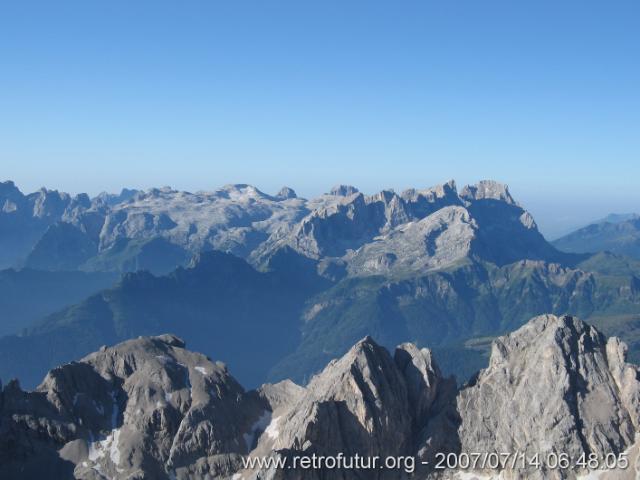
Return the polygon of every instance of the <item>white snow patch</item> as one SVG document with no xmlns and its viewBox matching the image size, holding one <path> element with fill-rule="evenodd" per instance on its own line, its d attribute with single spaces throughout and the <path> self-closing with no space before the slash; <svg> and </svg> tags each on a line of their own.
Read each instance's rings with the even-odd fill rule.
<svg viewBox="0 0 640 480">
<path fill-rule="evenodd" d="M 88 460 L 96 464 L 91 467 L 100 473 L 101 473 L 101 467 L 97 462 L 106 457 L 108 452 L 111 461 L 117 468 L 120 462 L 120 452 L 118 446 L 120 433 L 120 429 L 116 429 L 111 431 L 107 437 L 102 440 L 89 442 Z"/>
<path fill-rule="evenodd" d="M 110 458 L 113 463 L 118 466 L 120 462 L 120 452 L 118 448 L 120 429 L 112 431 L 112 441 L 110 447 Z"/>
<path fill-rule="evenodd" d="M 264 433 L 266 433 L 270 439 L 275 439 L 279 436 L 278 423 L 278 422 L 281 417 L 277 417 L 272 420 L 271 420 L 269 424 L 264 431 Z"/>
<path fill-rule="evenodd" d="M 199 366 L 196 366 L 195 369 L 196 370 L 202 374 L 204 375 L 208 375 L 208 374 L 207 370 L 203 367 Z"/>
<path fill-rule="evenodd" d="M 269 426 L 271 419 L 272 413 L 266 409 L 261 416 L 254 423 L 251 427 L 248 433 L 242 434 L 247 447 L 247 451 L 251 451 L 251 450 L 256 438 Z"/>
<path fill-rule="evenodd" d="M 88 452 L 88 459 L 93 462 L 95 462 L 102 458 L 105 454 L 103 450 L 101 441 L 90 441 L 88 447 L 89 447 Z"/>
</svg>

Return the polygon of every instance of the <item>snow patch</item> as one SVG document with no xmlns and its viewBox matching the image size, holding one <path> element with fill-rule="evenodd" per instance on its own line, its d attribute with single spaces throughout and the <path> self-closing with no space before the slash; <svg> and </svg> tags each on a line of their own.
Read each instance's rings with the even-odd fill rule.
<svg viewBox="0 0 640 480">
<path fill-rule="evenodd" d="M 103 440 L 95 441 L 90 441 L 88 447 L 88 460 L 94 463 L 92 468 L 100 473 L 101 473 L 101 466 L 97 463 L 108 455 L 110 460 L 117 468 L 120 462 L 119 439 L 120 433 L 120 429 L 116 429 L 111 431 L 107 437 Z"/>
<path fill-rule="evenodd" d="M 278 423 L 278 422 L 281 417 L 277 417 L 272 420 L 271 421 L 264 431 L 265 435 L 266 433 L 270 439 L 275 439 L 279 436 Z"/>
<path fill-rule="evenodd" d="M 120 433 L 120 429 L 116 429 L 113 433 L 112 437 L 113 439 L 109 450 L 110 458 L 114 465 L 118 466 L 120 462 L 120 452 L 118 446 Z"/>
<path fill-rule="evenodd" d="M 266 409 L 261 416 L 257 419 L 251 427 L 248 433 L 242 434 L 247 448 L 248 453 L 251 451 L 256 438 L 260 436 L 260 435 L 270 425 L 272 413 Z"/>
<path fill-rule="evenodd" d="M 208 375 L 208 374 L 207 370 L 203 367 L 199 366 L 196 366 L 195 369 L 196 370 L 202 374 L 204 375 Z"/>
</svg>

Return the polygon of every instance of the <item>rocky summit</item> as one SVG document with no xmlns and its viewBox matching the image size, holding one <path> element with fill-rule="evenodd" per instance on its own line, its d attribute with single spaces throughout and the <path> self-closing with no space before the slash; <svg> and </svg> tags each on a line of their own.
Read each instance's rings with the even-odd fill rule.
<svg viewBox="0 0 640 480">
<path fill-rule="evenodd" d="M 124 189 L 119 195 L 102 194 L 90 199 L 86 194 L 74 196 L 44 189 L 25 196 L 11 181 L 0 184 L 0 227 L 11 234 L 1 239 L 0 268 L 24 265 L 43 270 L 129 271 L 143 268 L 158 273 L 165 273 L 178 266 L 187 264 L 191 255 L 212 249 L 230 252 L 260 267 L 268 267 L 272 257 L 284 249 L 291 249 L 303 257 L 320 262 L 319 271 L 329 277 L 405 272 L 451 265 L 472 253 L 500 264 L 524 258 L 551 260 L 568 259 L 544 240 L 531 216 L 513 199 L 506 185 L 485 180 L 458 190 L 454 181 L 424 189 L 410 189 L 398 194 L 388 189 L 372 195 L 365 195 L 351 185 L 337 185 L 326 194 L 311 200 L 298 197 L 293 189 L 284 186 L 276 195 L 269 195 L 250 185 L 242 184 L 228 185 L 213 191 L 187 192 L 165 187 L 140 191 Z M 498 242 L 485 230 L 506 235 L 509 241 Z M 427 259 L 417 265 L 410 260 L 420 256 Z"/>
<path fill-rule="evenodd" d="M 515 332 L 494 340 L 489 365 L 464 387 L 457 388 L 454 379 L 442 375 L 432 352 L 409 343 L 400 344 L 392 354 L 368 336 L 353 346 L 344 356 L 331 362 L 303 387 L 286 381 L 245 392 L 223 364 L 186 349 L 183 341 L 172 335 L 143 337 L 100 350 L 80 360 L 53 369 L 33 392 L 23 391 L 15 380 L 5 385 L 0 396 L 0 478 L 159 479 L 316 479 L 497 478 L 636 478 L 638 453 L 636 436 L 640 428 L 640 370 L 625 361 L 626 346 L 616 338 L 605 338 L 597 329 L 575 318 L 545 315 L 534 318 Z M 392 468 L 373 468 L 365 462 L 340 468 L 291 468 L 299 458 L 376 458 L 403 459 Z M 472 454 L 522 454 L 527 460 L 538 454 L 539 463 L 464 466 L 463 459 Z M 609 471 L 597 471 L 596 464 L 579 464 L 580 457 L 611 461 Z M 567 456 L 572 464 L 558 467 L 548 459 Z M 445 456 L 459 460 L 445 469 L 436 468 Z"/>
</svg>

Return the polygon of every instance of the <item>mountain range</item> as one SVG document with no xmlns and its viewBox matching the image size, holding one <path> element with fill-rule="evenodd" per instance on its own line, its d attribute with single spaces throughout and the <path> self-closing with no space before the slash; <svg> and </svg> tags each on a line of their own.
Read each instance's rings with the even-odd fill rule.
<svg viewBox="0 0 640 480">
<path fill-rule="evenodd" d="M 354 187 L 341 185 L 313 200 L 300 199 L 289 187 L 272 196 L 247 185 L 230 185 L 212 192 L 185 193 L 165 188 L 143 192 L 127 190 L 118 195 L 72 196 L 46 190 L 24 196 L 10 183 L 2 184 L 5 194 L 1 225 L 25 225 L 46 217 L 30 250 L 15 264 L 58 275 L 68 270 L 90 274 L 124 275 L 112 285 L 56 311 L 48 309 L 37 322 L 13 321 L 14 333 L 0 338 L 0 379 L 19 377 L 25 386 L 34 387 L 47 370 L 97 349 L 102 345 L 172 331 L 206 354 L 224 357 L 241 381 L 250 387 L 287 378 L 303 383 L 365 335 L 372 335 L 387 349 L 407 340 L 433 349 L 439 356 L 442 369 L 464 381 L 486 361 L 491 338 L 516 329 L 533 316 L 546 313 L 579 315 L 629 343 L 631 360 L 640 356 L 640 262 L 611 253 L 584 254 L 559 251 L 544 239 L 530 214 L 514 200 L 506 186 L 490 180 L 458 189 L 453 181 L 431 188 L 364 195 Z M 253 359 L 262 358 L 258 369 Z"/>
<path fill-rule="evenodd" d="M 12 269 L 0 270 L 0 337 L 5 335 L 14 334 L 44 317 L 66 307 L 80 302 L 89 296 L 111 286 L 117 280 L 118 276 L 109 272 L 51 271 L 42 271 L 26 268 L 17 270 Z"/>
<path fill-rule="evenodd" d="M 404 191 L 400 195 L 388 190 L 368 197 L 351 186 L 336 186 L 327 194 L 312 200 L 299 199 L 292 189 L 285 187 L 275 196 L 270 196 L 249 185 L 229 185 L 212 192 L 179 192 L 166 187 L 142 192 L 127 190 L 117 196 L 102 195 L 91 199 L 85 194 L 74 196 L 44 189 L 25 196 L 9 181 L 0 187 L 0 201 L 3 205 L 0 221 L 4 230 L 20 237 L 20 248 L 10 248 L 10 235 L 2 240 L 8 244 L 4 251 L 4 267 L 24 266 L 42 270 L 129 271 L 143 269 L 156 273 L 166 273 L 176 266 L 186 264 L 191 255 L 208 250 L 222 250 L 246 259 L 258 268 L 267 265 L 271 256 L 288 247 L 300 255 L 322 263 L 319 267 L 327 277 L 412 271 L 421 268 L 439 268 L 453 263 L 473 251 L 501 265 L 521 258 L 555 260 L 568 257 L 557 252 L 540 235 L 530 214 L 517 205 L 504 185 L 489 181 L 465 187 L 459 193 L 452 181 L 430 189 Z M 409 264 L 406 253 L 416 248 L 430 260 L 425 264 Z M 519 235 L 517 247 L 504 238 L 506 234 Z"/>
<path fill-rule="evenodd" d="M 553 243 L 556 248 L 568 252 L 586 253 L 593 252 L 608 251 L 640 260 L 640 216 L 636 214 L 612 214 L 601 220 L 580 229 L 556 240 Z"/>
<path fill-rule="evenodd" d="M 208 479 L 231 480 L 286 479 L 475 479 L 496 478 L 529 479 L 634 479 L 639 471 L 640 369 L 625 361 L 626 347 L 618 338 L 607 338 L 595 328 L 575 318 L 544 315 L 532 319 L 513 333 L 493 340 L 488 365 L 466 385 L 457 389 L 454 379 L 443 376 L 433 352 L 404 342 L 390 352 L 368 336 L 357 342 L 341 357 L 333 360 L 304 387 L 287 380 L 245 391 L 223 363 L 186 349 L 184 341 L 173 335 L 143 337 L 106 348 L 50 371 L 34 392 L 23 391 L 17 381 L 9 382 L 0 392 L 0 474 L 1 478 L 154 479 Z M 302 468 L 294 463 L 299 458 L 339 458 L 353 459 L 341 468 Z M 371 460 L 393 458 L 395 464 L 374 464 Z M 472 464 L 466 460 L 476 452 L 479 459 Z M 495 456 L 495 461 L 481 460 L 483 454 Z M 357 456 L 368 461 L 353 465 Z"/>
</svg>

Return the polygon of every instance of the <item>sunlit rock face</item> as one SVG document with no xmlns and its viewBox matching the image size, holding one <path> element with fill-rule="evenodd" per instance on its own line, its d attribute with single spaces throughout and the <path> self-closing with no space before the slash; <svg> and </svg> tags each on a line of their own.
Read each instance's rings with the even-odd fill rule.
<svg viewBox="0 0 640 480">
<path fill-rule="evenodd" d="M 464 472 L 433 470 L 439 453 L 517 452 L 544 457 L 559 451 L 577 460 L 583 453 L 599 455 L 629 453 L 630 470 L 616 470 L 619 479 L 634 472 L 640 414 L 640 387 L 638 368 L 625 362 L 625 345 L 615 338 L 607 339 L 593 327 L 572 317 L 538 316 L 517 331 L 494 341 L 489 367 L 479 372 L 474 382 L 457 390 L 453 379 L 443 377 L 431 351 L 405 342 L 392 355 L 367 336 L 312 378 L 304 388 L 286 380 L 247 392 L 233 379 L 225 365 L 185 349 L 184 341 L 172 335 L 144 337 L 101 350 L 80 360 L 52 370 L 34 392 L 23 392 L 15 381 L 7 383 L 0 397 L 0 472 L 2 478 L 38 478 L 55 473 L 56 478 L 279 479 L 348 479 L 354 473 L 348 469 L 286 469 L 247 464 L 247 459 L 268 457 L 290 461 L 299 456 L 400 457 L 413 459 L 419 478 L 489 477 L 498 473 L 487 468 Z M 501 467 L 503 478 L 574 478 L 589 474 L 585 468 L 556 469 Z M 407 479 L 407 470 L 379 468 L 367 471 L 367 479 Z"/>
</svg>

